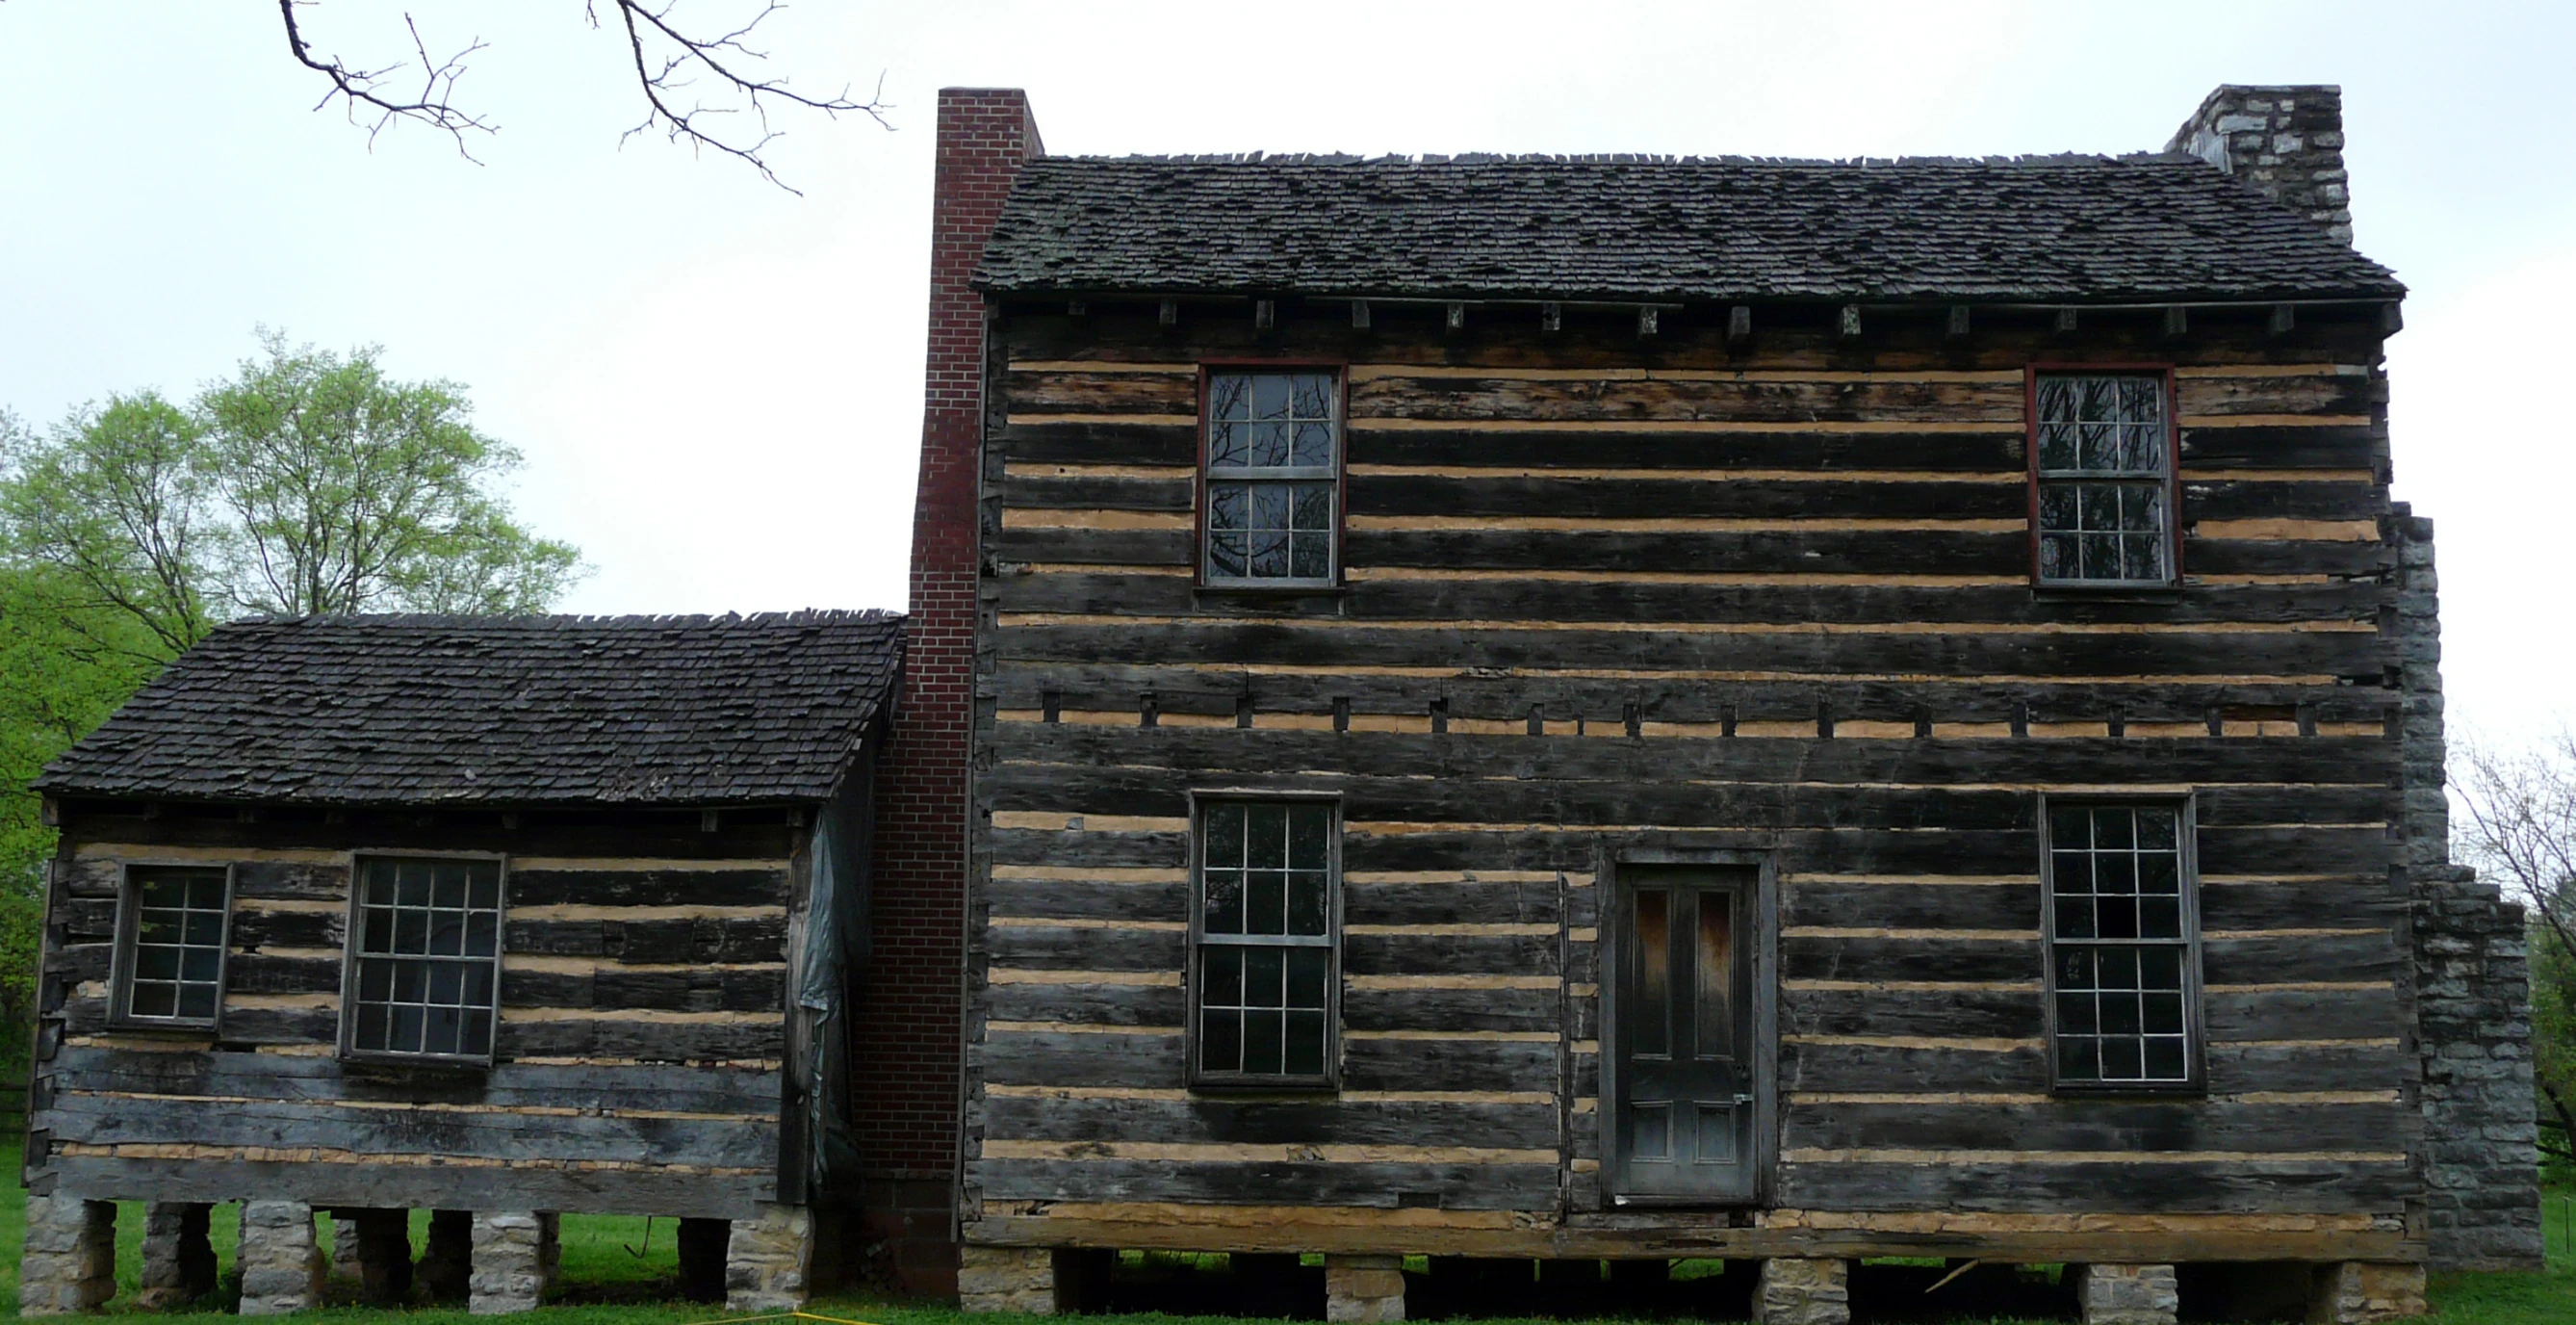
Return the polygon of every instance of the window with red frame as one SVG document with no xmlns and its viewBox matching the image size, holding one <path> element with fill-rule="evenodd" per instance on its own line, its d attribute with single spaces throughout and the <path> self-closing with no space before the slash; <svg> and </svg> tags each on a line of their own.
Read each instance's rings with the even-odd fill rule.
<svg viewBox="0 0 2576 1325">
<path fill-rule="evenodd" d="M 2037 578 L 2041 584 L 2123 586 L 2172 584 L 2176 579 L 2171 431 L 2166 377 L 2160 373 L 2043 372 L 2036 376 L 2034 432 L 2036 495 Z"/>
<path fill-rule="evenodd" d="M 1269 587 L 1320 587 L 1337 582 L 1339 433 L 1335 373 L 1307 371 L 1218 371 L 1208 378 L 1205 463 L 1206 499 L 1202 574 L 1210 585 Z"/>
</svg>

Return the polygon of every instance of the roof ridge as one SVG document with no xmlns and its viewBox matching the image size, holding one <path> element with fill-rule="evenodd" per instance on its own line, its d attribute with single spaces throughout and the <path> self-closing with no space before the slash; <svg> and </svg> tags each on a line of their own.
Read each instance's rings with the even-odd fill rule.
<svg viewBox="0 0 2576 1325">
<path fill-rule="evenodd" d="M 1931 167 L 2031 167 L 2160 164 L 2208 166 L 2201 158 L 2186 153 L 2157 151 L 2114 154 L 2077 152 L 2013 154 L 1830 158 L 1638 153 L 1494 153 L 1486 152 L 1365 155 L 1333 152 L 1268 153 L 1257 149 L 1234 153 L 1087 155 L 1076 154 L 1041 157 L 1034 163 L 1176 165 L 1371 166 L 1452 166 L 1534 164 L 1615 165 L 1824 169 L 1873 169 Z"/>
</svg>

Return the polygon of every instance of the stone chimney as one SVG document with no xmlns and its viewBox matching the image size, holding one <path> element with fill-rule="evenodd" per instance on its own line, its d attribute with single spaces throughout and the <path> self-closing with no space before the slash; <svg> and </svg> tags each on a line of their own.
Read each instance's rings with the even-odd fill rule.
<svg viewBox="0 0 2576 1325">
<path fill-rule="evenodd" d="M 2344 166 L 2340 87 L 2332 85 L 2283 86 L 2222 85 L 2209 94 L 2194 115 L 2181 126 L 2164 150 L 2197 156 L 2253 185 L 2272 200 L 2323 225 L 2339 242 L 2352 243 L 2347 173 Z"/>
</svg>

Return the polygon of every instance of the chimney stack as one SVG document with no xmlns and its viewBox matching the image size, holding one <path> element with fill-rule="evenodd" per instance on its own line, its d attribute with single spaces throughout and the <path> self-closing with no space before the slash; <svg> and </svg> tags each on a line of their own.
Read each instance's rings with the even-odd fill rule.
<svg viewBox="0 0 2576 1325">
<path fill-rule="evenodd" d="M 2347 174 L 2344 166 L 2340 87 L 2332 85 L 2222 85 L 2212 92 L 2163 149 L 2197 156 L 2253 185 L 2272 200 L 2324 226 L 2340 243 L 2352 243 Z"/>
</svg>

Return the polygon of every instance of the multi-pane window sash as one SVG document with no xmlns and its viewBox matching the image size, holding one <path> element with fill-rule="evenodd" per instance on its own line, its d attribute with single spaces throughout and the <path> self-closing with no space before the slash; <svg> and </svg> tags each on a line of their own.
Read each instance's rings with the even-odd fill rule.
<svg viewBox="0 0 2576 1325">
<path fill-rule="evenodd" d="M 136 866 L 126 871 L 125 918 L 119 930 L 121 983 L 116 998 L 117 1020 L 130 1025 L 211 1027 L 220 1009 L 229 904 L 229 876 L 223 868 Z"/>
<path fill-rule="evenodd" d="M 1216 372 L 1208 378 L 1204 573 L 1208 583 L 1261 586 L 1321 586 L 1335 582 L 1339 432 L 1333 373 L 1311 372 Z"/>
<path fill-rule="evenodd" d="M 497 859 L 370 857 L 360 860 L 353 955 L 355 990 L 345 1048 L 361 1056 L 487 1059 L 492 1051 L 500 948 L 501 866 Z"/>
<path fill-rule="evenodd" d="M 2166 385 L 2162 375 L 2042 373 L 2037 376 L 2035 418 L 2038 578 L 2046 584 L 2168 584 L 2174 579 L 2170 439 Z"/>
<path fill-rule="evenodd" d="M 2063 1087 L 2185 1087 L 2197 1079 L 2194 1001 L 2198 984 L 2190 857 L 2181 807 L 2173 804 L 2122 805 L 2059 803 L 2048 808 L 2046 839 L 2055 1080 Z"/>
<path fill-rule="evenodd" d="M 1202 1081 L 1265 1080 L 1320 1082 L 1329 1078 L 1332 992 L 1336 982 L 1334 806 L 1325 801 L 1204 801 L 1199 812 L 1196 980 L 1194 994 L 1196 1077 Z"/>
</svg>

